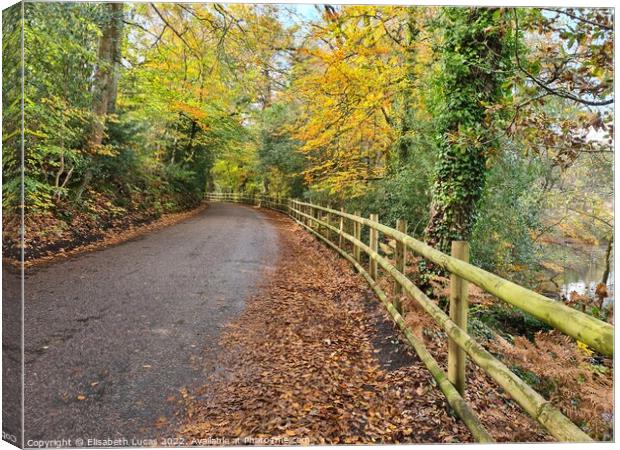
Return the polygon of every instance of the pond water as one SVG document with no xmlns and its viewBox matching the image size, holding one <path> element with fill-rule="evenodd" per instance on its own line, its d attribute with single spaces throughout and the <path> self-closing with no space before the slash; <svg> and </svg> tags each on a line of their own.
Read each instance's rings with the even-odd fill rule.
<svg viewBox="0 0 620 450">
<path fill-rule="evenodd" d="M 564 273 L 562 277 L 559 277 L 562 295 L 568 298 L 573 291 L 578 292 L 576 294 L 594 296 L 597 284 L 601 282 L 602 277 L 605 267 L 606 246 L 596 246 L 586 247 L 581 246 L 568 248 L 562 261 L 557 261 L 564 266 Z M 614 302 L 614 286 L 613 253 L 611 269 L 608 279 L 607 284 L 609 295 L 604 301 L 603 305 L 604 307 Z"/>
</svg>

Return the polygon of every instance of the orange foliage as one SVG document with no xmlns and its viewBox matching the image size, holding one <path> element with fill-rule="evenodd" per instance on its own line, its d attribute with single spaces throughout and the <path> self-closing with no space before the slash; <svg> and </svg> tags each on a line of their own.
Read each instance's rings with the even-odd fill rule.
<svg viewBox="0 0 620 450">
<path fill-rule="evenodd" d="M 604 365 L 593 366 L 591 352 L 584 346 L 579 347 L 569 338 L 555 331 L 545 333 L 538 332 L 533 343 L 523 337 L 516 337 L 513 345 L 500 337 L 490 343 L 494 350 L 506 355 L 508 362 L 534 374 L 540 380 L 533 386 L 558 407 L 574 422 L 583 426 L 589 434 L 598 439 L 609 439 L 613 430 L 613 370 L 610 361 L 603 361 Z"/>
<path fill-rule="evenodd" d="M 331 14 L 326 27 L 317 27 L 311 35 L 310 43 L 299 53 L 307 59 L 298 68 L 291 94 L 303 104 L 301 116 L 295 125 L 294 134 L 303 144 L 300 150 L 306 155 L 310 167 L 303 173 L 307 182 L 316 189 L 342 196 L 355 196 L 365 191 L 368 183 L 383 176 L 389 161 L 390 151 L 398 136 L 398 113 L 394 105 L 407 82 L 406 71 L 416 69 L 405 64 L 403 47 L 393 39 L 401 32 L 399 23 L 406 20 L 407 9 L 395 7 L 355 6 L 342 9 L 339 14 Z M 423 59 L 428 57 L 431 48 L 424 48 Z M 422 39 L 415 47 L 424 47 Z"/>
</svg>

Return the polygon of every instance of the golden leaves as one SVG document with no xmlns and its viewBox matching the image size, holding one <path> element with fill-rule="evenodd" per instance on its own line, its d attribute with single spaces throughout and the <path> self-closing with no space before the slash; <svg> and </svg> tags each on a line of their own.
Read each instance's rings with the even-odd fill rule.
<svg viewBox="0 0 620 450">
<path fill-rule="evenodd" d="M 382 176 L 386 162 L 386 156 L 395 141 L 397 133 L 388 118 L 394 114 L 393 107 L 395 97 L 403 88 L 407 67 L 401 63 L 402 50 L 388 34 L 391 22 L 406 13 L 406 9 L 392 8 L 379 8 L 372 6 L 354 6 L 341 9 L 336 23 L 331 23 L 325 28 L 320 27 L 314 30 L 311 41 L 318 44 L 309 44 L 302 52 L 310 57 L 306 61 L 302 74 L 293 83 L 294 94 L 304 102 L 304 114 L 298 121 L 295 137 L 304 143 L 299 151 L 309 156 L 310 166 L 304 173 L 306 180 L 316 188 L 337 194 L 356 195 L 364 190 L 368 181 Z M 328 42 L 328 47 L 319 43 Z"/>
<path fill-rule="evenodd" d="M 184 102 L 174 101 L 172 107 L 184 113 L 192 119 L 196 121 L 200 121 L 206 118 L 208 114 L 204 110 L 197 106 L 192 105 Z"/>
</svg>

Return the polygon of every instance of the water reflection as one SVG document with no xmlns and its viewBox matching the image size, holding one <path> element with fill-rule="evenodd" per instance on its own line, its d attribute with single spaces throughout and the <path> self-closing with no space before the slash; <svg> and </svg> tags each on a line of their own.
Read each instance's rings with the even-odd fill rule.
<svg viewBox="0 0 620 450">
<path fill-rule="evenodd" d="M 606 246 L 595 246 L 585 247 L 581 246 L 578 248 L 572 248 L 574 253 L 568 257 L 565 257 L 563 262 L 564 268 L 561 285 L 561 294 L 568 299 L 573 291 L 580 295 L 587 295 L 594 298 L 597 285 L 601 282 L 605 268 Z M 607 282 L 607 289 L 609 296 L 604 300 L 603 307 L 604 307 L 614 302 L 614 280 L 613 261 L 612 259 L 611 269 Z"/>
</svg>

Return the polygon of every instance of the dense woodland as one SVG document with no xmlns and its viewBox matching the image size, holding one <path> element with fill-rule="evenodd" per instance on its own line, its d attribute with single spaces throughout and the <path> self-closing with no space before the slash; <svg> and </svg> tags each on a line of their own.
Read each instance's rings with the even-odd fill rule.
<svg viewBox="0 0 620 450">
<path fill-rule="evenodd" d="M 553 289 L 566 266 L 581 255 L 566 248 L 609 245 L 604 257 L 609 265 L 612 245 L 613 18 L 611 9 L 491 9 L 410 7 L 179 4 L 26 3 L 24 7 L 25 81 L 25 164 L 26 258 L 96 239 L 98 230 L 151 220 L 165 213 L 196 207 L 206 191 L 216 190 L 298 197 L 366 213 L 378 212 L 383 222 L 393 225 L 398 217 L 408 219 L 410 233 L 446 251 L 452 239 L 470 240 L 474 263 L 535 288 Z M 20 37 L 20 8 L 5 11 L 3 203 L 8 230 L 20 204 L 20 170 L 19 55 L 10 50 Z M 8 236 L 8 253 L 17 255 L 18 249 Z"/>
<path fill-rule="evenodd" d="M 207 190 L 296 197 L 365 214 L 378 213 L 381 221 L 393 226 L 399 217 L 408 220 L 410 233 L 445 251 L 454 239 L 471 241 L 473 263 L 534 289 L 559 294 L 559 281 L 567 267 L 583 258 L 582 248 L 601 247 L 600 263 L 607 266 L 600 280 L 603 289 L 610 280 L 613 228 L 613 9 L 569 9 L 187 4 L 25 3 L 23 21 L 24 57 L 24 166 L 25 256 L 29 259 L 96 240 L 105 229 L 119 230 L 200 205 Z M 22 19 L 19 5 L 4 12 L 3 214 L 5 256 L 19 256 L 17 233 L 21 203 L 20 41 Z M 608 311 L 576 294 L 568 301 L 606 320 Z M 500 325 L 515 313 L 497 312 L 480 318 Z M 520 369 L 536 384 L 554 375 L 533 376 L 533 367 Z M 605 438 L 609 424 L 601 419 L 594 433 Z M 595 397 L 609 387 L 609 378 L 589 393 Z M 563 397 L 558 387 L 573 385 L 556 379 L 555 395 Z"/>
<path fill-rule="evenodd" d="M 169 4 L 29 3 L 24 7 L 25 79 L 25 207 L 27 214 L 27 256 L 55 239 L 68 245 L 104 228 L 197 206 L 206 190 L 238 191 L 303 198 L 378 214 L 389 225 L 400 217 L 408 219 L 410 232 L 445 250 L 452 239 L 470 239 L 476 264 L 534 286 L 563 270 L 552 244 L 580 243 L 602 245 L 611 241 L 613 84 L 612 11 L 601 9 L 488 9 L 416 7 Z M 6 218 L 20 205 L 19 152 L 13 152 L 19 140 L 19 81 L 19 54 L 11 54 L 9 44 L 19 38 L 19 7 L 5 12 L 5 80 L 3 198 Z"/>
<path fill-rule="evenodd" d="M 471 240 L 475 263 L 527 283 L 540 282 L 541 264 L 554 271 L 551 244 L 571 242 L 603 245 L 611 240 L 613 76 L 612 11 L 601 9 L 491 9 L 407 7 L 179 4 L 26 3 L 24 12 L 25 74 L 25 205 L 33 255 L 39 242 L 77 232 L 86 235 L 96 229 L 131 220 L 143 220 L 198 205 L 207 190 L 237 191 L 303 198 L 378 214 L 389 225 L 400 217 L 408 219 L 412 233 L 445 250 L 453 238 Z M 10 102 L 11 89 L 4 91 L 4 216 L 19 206 L 19 155 L 10 151 L 19 140 L 19 102 Z M 5 12 L 5 42 L 19 38 L 19 8 Z M 17 73 L 5 44 L 4 80 L 19 88 Z"/>
</svg>

